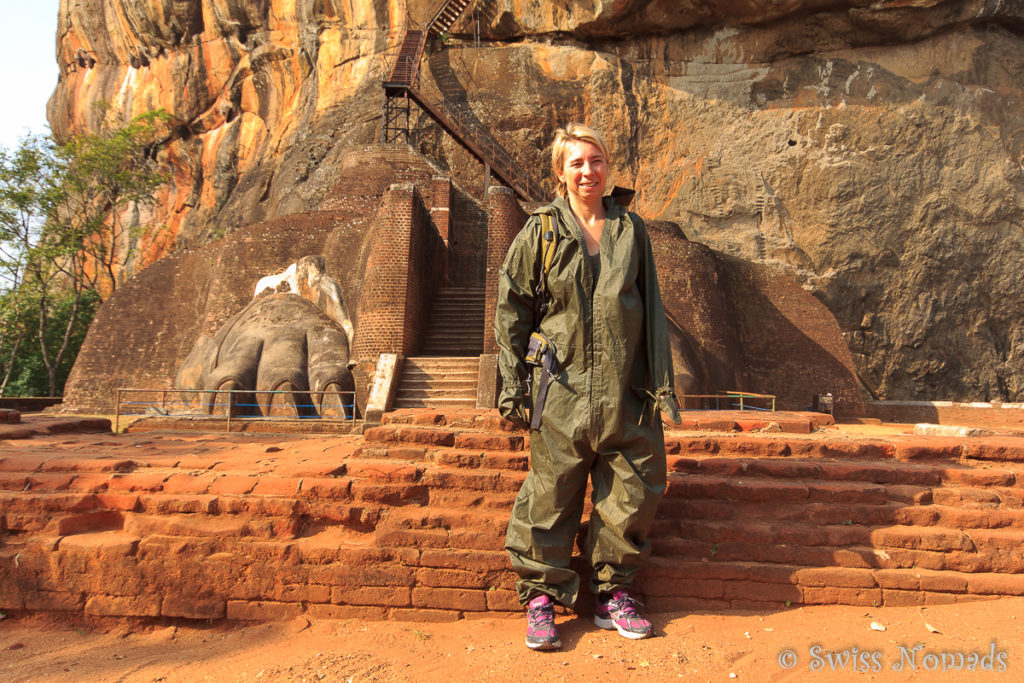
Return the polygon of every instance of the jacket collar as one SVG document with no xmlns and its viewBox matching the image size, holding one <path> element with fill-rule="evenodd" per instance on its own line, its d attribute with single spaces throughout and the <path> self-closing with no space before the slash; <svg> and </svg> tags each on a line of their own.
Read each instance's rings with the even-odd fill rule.
<svg viewBox="0 0 1024 683">
<path fill-rule="evenodd" d="M 534 211 L 534 214 L 548 213 L 551 214 L 557 213 L 565 225 L 578 227 L 567 199 L 558 196 L 553 202 Z M 616 200 L 615 195 L 607 195 L 602 199 L 606 213 L 606 220 L 614 221 L 619 219 L 627 211 Z"/>
</svg>

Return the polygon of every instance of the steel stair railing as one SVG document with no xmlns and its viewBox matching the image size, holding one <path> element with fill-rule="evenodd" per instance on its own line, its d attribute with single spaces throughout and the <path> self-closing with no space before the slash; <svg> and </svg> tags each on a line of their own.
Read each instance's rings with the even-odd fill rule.
<svg viewBox="0 0 1024 683">
<path fill-rule="evenodd" d="M 485 130 L 481 128 L 470 113 L 435 89 L 429 92 L 419 78 L 419 70 L 428 34 L 441 35 L 449 30 L 470 5 L 473 0 L 446 0 L 424 30 L 406 30 L 400 42 L 393 52 L 393 62 L 385 58 L 384 71 L 387 75 L 383 83 L 385 98 L 383 114 L 383 140 L 388 143 L 397 141 L 403 135 L 408 142 L 410 118 L 410 100 L 414 102 L 494 174 L 526 201 L 544 201 L 545 194 L 540 184 Z"/>
</svg>

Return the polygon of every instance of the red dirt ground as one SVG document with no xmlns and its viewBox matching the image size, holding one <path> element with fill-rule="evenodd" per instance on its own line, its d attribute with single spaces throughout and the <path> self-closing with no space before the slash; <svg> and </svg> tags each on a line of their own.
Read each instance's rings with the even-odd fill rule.
<svg viewBox="0 0 1024 683">
<path fill-rule="evenodd" d="M 564 647 L 560 652 L 532 653 L 523 646 L 524 619 L 487 618 L 446 623 L 422 623 L 295 620 L 283 623 L 198 625 L 186 622 L 149 624 L 120 621 L 67 622 L 41 616 L 0 621 L 0 681 L 421 681 L 477 680 L 481 681 L 662 680 L 674 679 L 775 681 L 780 680 L 925 680 L 1019 680 L 1024 666 L 1023 597 L 924 607 L 871 608 L 844 606 L 814 606 L 755 613 L 657 614 L 657 638 L 631 642 L 568 613 L 558 619 Z M 872 630 L 872 621 L 885 626 L 885 632 Z M 974 653 L 975 671 L 967 671 Z"/>
</svg>

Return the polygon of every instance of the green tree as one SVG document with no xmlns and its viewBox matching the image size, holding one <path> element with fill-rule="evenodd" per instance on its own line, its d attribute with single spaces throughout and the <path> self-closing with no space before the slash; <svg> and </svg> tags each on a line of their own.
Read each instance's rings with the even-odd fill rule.
<svg viewBox="0 0 1024 683">
<path fill-rule="evenodd" d="M 105 123 L 97 133 L 77 135 L 61 146 L 44 136 L 27 137 L 13 153 L 0 148 L 0 342 L 0 394 L 12 392 L 58 395 L 94 312 L 100 293 L 114 293 L 133 255 L 141 227 L 125 221 L 123 216 L 139 205 L 152 202 L 155 190 L 167 180 L 153 157 L 160 122 L 167 118 L 162 112 L 152 112 L 119 126 Z M 38 381 L 40 365 L 45 371 L 45 386 Z"/>
</svg>

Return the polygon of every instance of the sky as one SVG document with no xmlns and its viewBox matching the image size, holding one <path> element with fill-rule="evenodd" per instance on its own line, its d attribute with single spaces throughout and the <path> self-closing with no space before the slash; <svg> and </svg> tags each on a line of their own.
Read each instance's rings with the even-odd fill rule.
<svg viewBox="0 0 1024 683">
<path fill-rule="evenodd" d="M 3 103 L 0 107 L 0 146 L 14 148 L 27 131 L 41 134 L 49 132 L 46 117 L 46 102 L 57 84 L 58 72 L 56 61 L 56 34 L 59 0 L 0 0 L 0 91 Z"/>
</svg>

